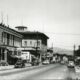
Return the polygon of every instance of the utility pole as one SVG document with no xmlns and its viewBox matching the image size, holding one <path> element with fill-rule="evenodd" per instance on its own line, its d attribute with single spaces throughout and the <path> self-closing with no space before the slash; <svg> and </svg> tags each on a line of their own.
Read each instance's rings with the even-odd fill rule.
<svg viewBox="0 0 80 80">
<path fill-rule="evenodd" d="M 37 39 L 36 50 L 36 55 L 38 52 L 38 30 L 37 32 Z"/>
<path fill-rule="evenodd" d="M 73 54 L 75 57 L 75 45 L 72 47 L 74 48 L 73 50 Z"/>
<path fill-rule="evenodd" d="M 53 42 L 52 44 L 52 52 L 53 50 Z"/>
<path fill-rule="evenodd" d="M 73 52 L 74 62 L 75 60 L 75 46 L 76 48 L 75 44 L 73 47 Z"/>
<path fill-rule="evenodd" d="M 37 30 L 37 42 L 36 49 L 36 53 L 38 56 L 40 63 L 42 61 L 41 58 L 41 53 L 39 53 L 38 49 L 39 47 L 38 43 L 39 44 L 38 40 L 39 38 L 38 32 Z"/>
</svg>

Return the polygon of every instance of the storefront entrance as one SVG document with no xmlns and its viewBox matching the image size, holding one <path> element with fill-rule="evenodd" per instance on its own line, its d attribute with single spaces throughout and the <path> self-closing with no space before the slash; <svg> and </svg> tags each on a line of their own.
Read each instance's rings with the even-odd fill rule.
<svg viewBox="0 0 80 80">
<path fill-rule="evenodd" d="M 0 61 L 3 60 L 5 60 L 5 48 L 1 47 L 0 48 Z"/>
</svg>

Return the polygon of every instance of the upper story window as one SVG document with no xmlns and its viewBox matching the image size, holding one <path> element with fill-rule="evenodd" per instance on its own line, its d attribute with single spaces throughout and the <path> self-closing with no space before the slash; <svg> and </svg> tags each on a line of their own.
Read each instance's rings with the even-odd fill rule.
<svg viewBox="0 0 80 80">
<path fill-rule="evenodd" d="M 5 44 L 7 44 L 7 33 L 3 32 L 2 35 L 2 42 Z"/>
<path fill-rule="evenodd" d="M 40 45 L 40 41 L 38 41 L 38 45 Z"/>
<path fill-rule="evenodd" d="M 18 30 L 23 31 L 25 29 L 23 28 L 18 28 Z"/>
<path fill-rule="evenodd" d="M 32 45 L 32 41 L 30 41 L 30 45 Z"/>
<path fill-rule="evenodd" d="M 24 45 L 27 46 L 27 41 L 24 41 Z"/>
</svg>

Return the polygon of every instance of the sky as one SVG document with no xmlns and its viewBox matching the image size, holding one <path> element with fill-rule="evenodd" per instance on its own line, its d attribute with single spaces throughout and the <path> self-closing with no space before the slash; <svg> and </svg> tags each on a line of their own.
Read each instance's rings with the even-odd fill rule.
<svg viewBox="0 0 80 80">
<path fill-rule="evenodd" d="M 28 28 L 28 30 L 33 30 L 43 32 L 49 37 L 48 44 L 49 47 L 51 47 L 53 43 L 53 47 L 58 47 L 62 48 L 69 49 L 73 50 L 74 43 L 76 46 L 77 49 L 78 45 L 80 45 L 80 0 L 0 0 L 0 22 L 1 22 L 3 18 L 3 24 L 4 22 L 7 26 L 7 24 L 12 28 L 14 29 L 16 25 L 17 26 L 21 26 L 19 25 L 27 26 Z"/>
</svg>

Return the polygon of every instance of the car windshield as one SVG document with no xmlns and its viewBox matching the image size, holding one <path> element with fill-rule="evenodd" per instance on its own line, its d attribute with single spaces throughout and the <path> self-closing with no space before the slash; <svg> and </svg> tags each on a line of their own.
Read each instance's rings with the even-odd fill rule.
<svg viewBox="0 0 80 80">
<path fill-rule="evenodd" d="M 19 60 L 15 63 L 17 64 L 21 64 L 22 62 L 22 60 Z"/>
</svg>

